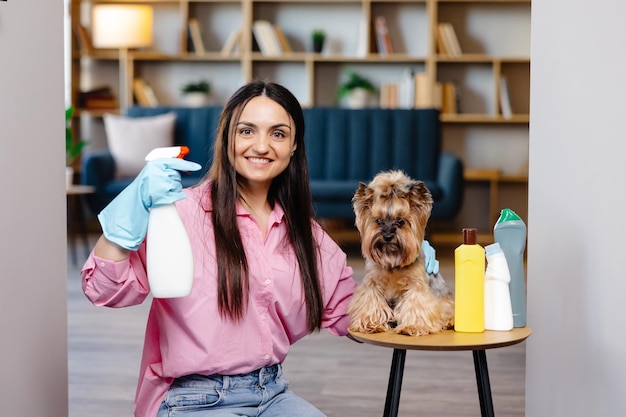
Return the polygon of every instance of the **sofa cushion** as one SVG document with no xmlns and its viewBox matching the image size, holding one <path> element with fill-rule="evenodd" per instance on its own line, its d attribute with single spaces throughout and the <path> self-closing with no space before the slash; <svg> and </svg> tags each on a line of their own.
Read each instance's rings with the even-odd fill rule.
<svg viewBox="0 0 626 417">
<path fill-rule="evenodd" d="M 139 173 L 145 164 L 145 157 L 153 148 L 172 146 L 174 141 L 174 125 L 176 117 L 175 113 L 166 113 L 166 114 L 149 117 L 131 118 L 124 116 L 109 114 L 104 115 L 104 122 L 108 146 L 115 162 L 116 170 L 115 174 L 116 178 L 134 177 Z"/>
<path fill-rule="evenodd" d="M 174 145 L 183 145 L 189 147 L 190 153 L 184 158 L 198 163 L 203 166 L 203 170 L 197 174 L 201 176 L 208 168 L 213 158 L 213 141 L 218 128 L 219 118 L 222 108 L 218 106 L 192 108 L 169 106 L 163 106 L 158 108 L 134 106 L 126 110 L 129 117 L 137 117 L 139 118 L 172 112 L 176 113 L 176 118 L 174 130 Z"/>
</svg>

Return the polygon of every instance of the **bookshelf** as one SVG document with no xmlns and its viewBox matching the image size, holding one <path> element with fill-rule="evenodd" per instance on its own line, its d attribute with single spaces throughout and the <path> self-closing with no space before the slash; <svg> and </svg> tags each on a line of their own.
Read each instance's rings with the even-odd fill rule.
<svg viewBox="0 0 626 417">
<path fill-rule="evenodd" d="M 148 4 L 154 7 L 155 22 L 154 45 L 148 50 L 130 51 L 127 72 L 148 82 L 162 105 L 182 105 L 181 87 L 187 83 L 204 79 L 211 83 L 213 103 L 221 105 L 242 82 L 257 78 L 272 79 L 284 85 L 294 93 L 304 107 L 335 105 L 334 94 L 346 71 L 352 70 L 369 79 L 376 85 L 399 81 L 407 69 L 426 73 L 430 84 L 454 81 L 460 88 L 459 113 L 442 115 L 443 148 L 461 156 L 468 170 L 466 180 L 478 191 L 466 197 L 466 206 L 478 205 L 479 209 L 463 210 L 456 223 L 445 226 L 455 231 L 463 227 L 489 228 L 494 205 L 500 207 L 509 206 L 523 216 L 526 212 L 526 189 L 519 186 L 528 180 L 524 172 L 528 156 L 529 94 L 530 86 L 530 0 L 71 0 L 71 18 L 90 31 L 90 9 L 96 3 L 123 3 Z M 72 94 L 75 101 L 79 92 L 107 84 L 115 91 L 118 84 L 118 56 L 116 51 L 84 51 L 75 40 L 72 55 Z M 263 55 L 254 45 L 253 22 L 264 19 L 279 27 L 287 39 L 293 52 L 273 56 Z M 84 130 L 96 148 L 106 146 L 101 117 L 107 110 L 88 111 L 77 108 L 75 127 Z M 437 45 L 437 25 L 443 22 L 451 23 L 462 51 L 461 55 L 442 54 Z M 394 52 L 382 57 L 375 50 L 374 21 L 378 15 L 386 19 Z M 197 53 L 191 49 L 193 42 L 187 35 L 187 24 L 191 18 L 198 21 L 205 53 Z M 507 79 L 512 115 L 506 119 L 502 114 L 500 99 L 500 79 L 503 75 Z M 321 53 L 312 52 L 311 33 L 317 29 L 326 31 L 325 50 Z M 223 46 L 235 30 L 241 30 L 237 49 L 227 54 L 222 53 Z M 482 169 L 498 171 L 497 182 L 472 174 Z M 490 215 L 477 220 L 477 213 L 481 211 Z M 513 193 L 497 192 L 513 189 Z"/>
</svg>

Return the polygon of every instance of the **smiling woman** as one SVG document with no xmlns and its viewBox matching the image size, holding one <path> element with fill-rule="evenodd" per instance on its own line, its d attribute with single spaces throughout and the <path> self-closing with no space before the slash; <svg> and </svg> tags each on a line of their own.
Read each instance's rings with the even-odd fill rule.
<svg viewBox="0 0 626 417">
<path fill-rule="evenodd" d="M 84 292 L 94 304 L 115 307 L 140 304 L 148 297 L 149 287 L 145 267 L 145 219 L 150 209 L 173 199 L 190 239 L 194 255 L 194 282 L 191 294 L 187 297 L 155 299 L 149 314 L 140 378 L 135 401 L 135 416 L 167 416 L 170 412 L 247 407 L 255 414 L 268 410 L 268 415 L 325 416 L 317 408 L 291 391 L 282 376 L 282 365 L 292 344 L 312 332 L 326 327 L 333 335 L 346 336 L 348 323 L 347 307 L 355 286 L 346 255 L 314 219 L 304 142 L 304 116 L 297 100 L 286 88 L 274 83 L 255 81 L 240 88 L 223 107 L 214 146 L 214 159 L 209 172 L 197 186 L 180 192 L 180 174 L 171 168 L 147 169 L 150 164 L 159 164 L 158 160 L 149 162 L 136 179 L 103 210 L 99 217 L 104 232 L 82 270 Z M 136 248 L 123 245 L 128 240 L 141 242 Z M 205 392 L 202 401 L 196 401 L 198 388 Z M 243 398 L 244 403 L 230 403 L 229 398 Z M 216 391 L 230 393 L 220 398 L 213 396 Z M 268 387 L 260 399 L 258 386 Z"/>
</svg>

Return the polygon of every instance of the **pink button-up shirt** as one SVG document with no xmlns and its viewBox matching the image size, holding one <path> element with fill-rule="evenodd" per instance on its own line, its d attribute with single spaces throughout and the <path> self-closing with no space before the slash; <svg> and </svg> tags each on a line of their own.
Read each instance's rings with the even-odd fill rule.
<svg viewBox="0 0 626 417">
<path fill-rule="evenodd" d="M 291 344 L 308 334 L 302 284 L 293 247 L 287 243 L 287 229 L 282 208 L 277 204 L 269 217 L 267 236 L 262 236 L 260 228 L 246 210 L 238 205 L 237 211 L 239 226 L 248 262 L 250 286 L 249 298 L 245 318 L 238 323 L 219 315 L 217 303 L 217 270 L 213 229 L 210 219 L 211 203 L 207 182 L 199 187 L 185 190 L 187 198 L 176 203 L 178 211 L 190 238 L 194 257 L 194 281 L 192 293 L 188 297 L 168 299 L 153 299 L 148 319 L 135 404 L 135 417 L 154 417 L 170 385 L 175 378 L 189 374 L 219 374 L 230 375 L 248 373 L 261 367 L 284 362 Z M 132 252 L 127 260 L 114 262 L 90 255 L 82 269 L 84 294 L 97 306 L 121 307 L 139 304 L 145 300 L 149 293 L 144 242 L 137 252 Z M 346 264 L 346 256 L 338 246 L 319 226 L 314 224 L 314 236 L 319 246 L 318 268 L 324 303 L 322 327 L 337 335 L 346 335 L 349 323 L 347 308 L 356 284 L 352 278 L 352 269 Z"/>
</svg>

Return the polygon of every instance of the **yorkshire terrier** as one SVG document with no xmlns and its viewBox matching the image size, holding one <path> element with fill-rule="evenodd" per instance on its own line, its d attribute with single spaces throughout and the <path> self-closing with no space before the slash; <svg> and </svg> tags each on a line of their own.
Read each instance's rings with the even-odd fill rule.
<svg viewBox="0 0 626 417">
<path fill-rule="evenodd" d="M 413 180 L 401 171 L 380 172 L 369 184 L 360 183 L 352 201 L 356 217 L 355 224 L 361 236 L 361 249 L 366 261 L 364 281 L 357 287 L 349 307 L 350 330 L 365 333 L 375 333 L 393 330 L 397 333 L 412 336 L 425 335 L 454 327 L 454 299 L 441 274 L 429 275 L 425 268 L 425 258 L 421 248 L 433 202 L 431 194 L 422 181 Z"/>
</svg>

